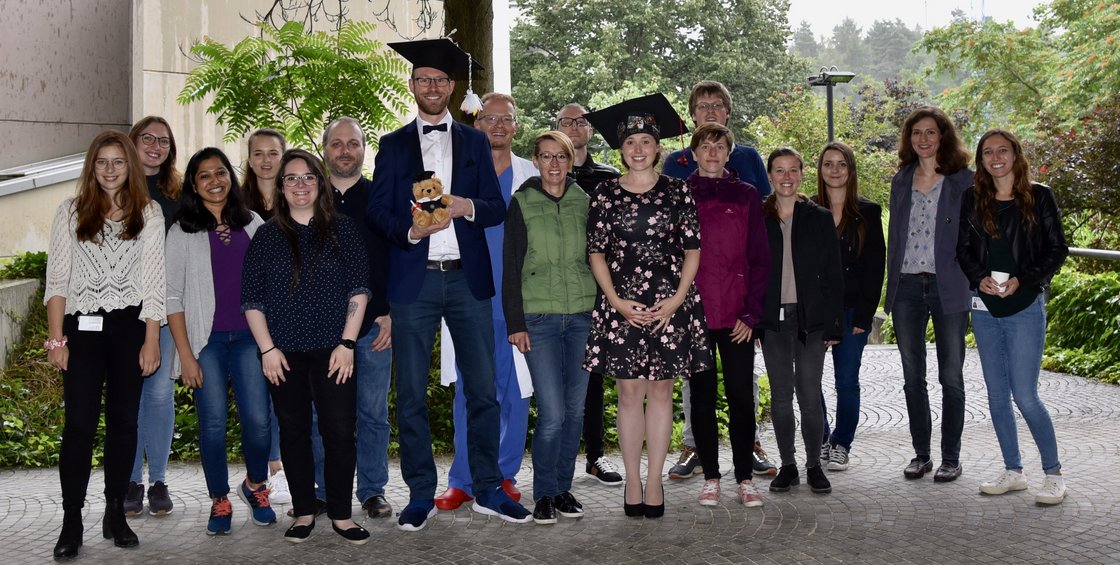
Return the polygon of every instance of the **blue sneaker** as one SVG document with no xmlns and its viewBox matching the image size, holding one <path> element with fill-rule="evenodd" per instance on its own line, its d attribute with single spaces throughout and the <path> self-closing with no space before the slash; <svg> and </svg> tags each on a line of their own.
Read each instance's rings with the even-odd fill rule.
<svg viewBox="0 0 1120 565">
<path fill-rule="evenodd" d="M 255 489 L 250 489 L 248 485 L 248 477 L 237 488 L 238 494 L 242 501 L 250 507 L 251 511 L 251 518 L 253 523 L 259 526 L 266 526 L 276 522 L 276 514 L 270 505 L 268 485 L 263 484 Z"/>
<path fill-rule="evenodd" d="M 426 500 L 410 500 L 408 504 L 400 513 L 397 527 L 401 530 L 410 532 L 422 530 L 427 524 L 428 520 L 436 515 L 438 511 L 434 504 L 434 500 L 430 499 Z"/>
<path fill-rule="evenodd" d="M 532 513 L 519 503 L 514 501 L 500 486 L 483 495 L 476 492 L 476 500 L 472 506 L 472 510 L 481 514 L 497 517 L 505 521 L 515 523 L 526 523 L 533 520 Z"/>
<path fill-rule="evenodd" d="M 229 534 L 231 531 L 232 506 L 227 496 L 221 496 L 214 499 L 212 505 L 210 515 L 207 526 L 207 535 L 220 535 Z"/>
</svg>

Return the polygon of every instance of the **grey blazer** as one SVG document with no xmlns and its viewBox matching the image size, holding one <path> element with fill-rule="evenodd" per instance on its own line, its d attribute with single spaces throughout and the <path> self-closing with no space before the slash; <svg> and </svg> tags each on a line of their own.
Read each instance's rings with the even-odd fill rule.
<svg viewBox="0 0 1120 565">
<path fill-rule="evenodd" d="M 208 232 L 184 233 L 177 221 L 168 232 L 165 247 L 167 278 L 167 315 L 184 313 L 188 337 L 193 355 L 197 357 L 203 348 L 207 345 L 213 324 L 216 304 Z M 265 222 L 253 211 L 253 219 L 244 229 L 251 239 L 257 230 Z M 172 355 L 172 373 L 177 379 L 181 372 L 181 364 L 176 348 Z"/>
<path fill-rule="evenodd" d="M 938 221 L 935 232 L 934 250 L 938 292 L 943 313 L 950 314 L 968 311 L 970 298 L 969 284 L 957 261 L 956 252 L 962 195 L 972 184 L 973 170 L 965 168 L 945 177 L 937 208 Z M 916 160 L 902 169 L 892 177 L 889 208 L 890 213 L 887 242 L 887 287 L 885 303 L 885 311 L 890 314 L 896 296 L 908 234 L 908 227 L 912 202 L 913 178 L 918 165 Z"/>
</svg>

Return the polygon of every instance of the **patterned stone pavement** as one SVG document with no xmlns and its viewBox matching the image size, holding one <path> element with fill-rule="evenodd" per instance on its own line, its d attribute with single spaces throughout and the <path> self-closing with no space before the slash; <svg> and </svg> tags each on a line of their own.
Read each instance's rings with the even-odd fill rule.
<svg viewBox="0 0 1120 565">
<path fill-rule="evenodd" d="M 621 511 L 621 488 L 604 486 L 578 473 L 573 491 L 585 505 L 586 517 L 547 526 L 509 524 L 462 510 L 439 514 L 425 531 L 405 534 L 392 527 L 393 521 L 360 519 L 373 534 L 373 543 L 360 547 L 349 545 L 331 531 L 324 516 L 309 542 L 293 546 L 280 538 L 290 519 L 262 529 L 249 523 L 246 506 L 234 498 L 234 533 L 210 538 L 204 532 L 209 506 L 200 464 L 173 464 L 167 477 L 177 509 L 165 518 L 145 516 L 130 521 L 142 541 L 136 550 L 117 549 L 99 535 L 104 501 L 93 495 L 86 507 L 86 535 L 80 561 L 125 564 L 172 560 L 178 563 L 323 563 L 383 561 L 393 563 L 672 563 L 1120 563 L 1120 444 L 1120 388 L 1059 374 L 1044 373 L 1039 386 L 1055 423 L 1070 492 L 1065 503 L 1056 507 L 1037 507 L 1029 491 L 994 497 L 978 495 L 978 483 L 1003 469 L 998 448 L 987 414 L 986 397 L 976 351 L 969 351 L 965 369 L 968 407 L 962 449 L 963 477 L 954 483 L 935 484 L 931 477 L 907 482 L 900 472 L 911 456 L 898 353 L 893 346 L 869 347 L 864 359 L 862 416 L 849 471 L 829 474 L 835 491 L 830 495 L 813 495 L 804 484 L 783 495 L 764 491 L 765 507 L 747 509 L 733 502 L 734 482 L 726 476 L 722 506 L 702 507 L 694 501 L 702 480 L 667 481 L 667 513 L 662 520 L 627 519 Z M 62 518 L 56 470 L 0 470 L 0 544 L 6 564 L 49 562 Z M 1020 436 L 1028 479 L 1034 489 L 1042 480 L 1038 454 L 1021 420 Z M 397 510 L 407 502 L 407 491 L 394 464 L 386 495 Z M 527 457 L 518 481 L 529 491 L 531 471 Z M 103 479 L 95 470 L 90 493 L 98 493 Z M 939 407 L 940 389 L 934 381 L 930 395 Z M 724 447 L 722 464 L 730 469 L 729 449 Z M 771 432 L 763 441 L 776 453 Z M 937 362 L 930 350 L 931 375 Z M 451 461 L 441 460 L 441 474 Z"/>
</svg>

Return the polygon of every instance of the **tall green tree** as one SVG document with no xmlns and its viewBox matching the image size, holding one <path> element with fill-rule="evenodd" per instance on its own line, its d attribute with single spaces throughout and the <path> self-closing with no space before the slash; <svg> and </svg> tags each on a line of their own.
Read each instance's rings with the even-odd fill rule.
<svg viewBox="0 0 1120 565">
<path fill-rule="evenodd" d="M 773 112 L 771 95 L 803 80 L 807 68 L 803 60 L 787 53 L 785 42 L 790 33 L 787 17 L 789 0 L 520 0 L 516 3 L 522 15 L 511 32 L 513 93 L 519 104 L 523 129 L 541 129 L 549 126 L 558 108 L 573 101 L 587 105 L 598 94 L 618 93 L 632 87 L 642 94 L 661 91 L 672 99 L 684 101 L 693 84 L 705 78 L 725 82 L 734 96 L 733 128 L 739 136 L 747 137 L 747 124 L 756 116 Z M 687 120 L 687 107 L 677 106 Z"/>
<path fill-rule="evenodd" d="M 820 56 L 822 47 L 818 42 L 811 27 L 807 21 L 802 20 L 793 34 L 793 41 L 791 47 L 791 52 L 795 55 L 811 60 L 815 60 Z"/>
<path fill-rule="evenodd" d="M 379 43 L 367 36 L 374 28 L 372 23 L 357 21 L 340 22 L 335 30 L 307 33 L 300 21 L 288 21 L 278 28 L 263 22 L 256 25 L 262 35 L 244 39 L 230 47 L 209 38 L 200 39 L 189 50 L 198 64 L 190 73 L 178 99 L 180 104 L 198 103 L 212 94 L 213 100 L 205 110 L 226 126 L 226 141 L 235 141 L 254 128 L 271 127 L 282 131 L 292 144 L 320 152 L 319 135 L 326 123 L 339 116 L 348 115 L 358 120 L 366 132 L 383 131 L 399 126 L 398 115 L 406 111 L 409 93 L 403 78 L 409 70 L 402 59 L 385 51 Z M 369 143 L 376 149 L 377 137 L 370 135 Z"/>
</svg>

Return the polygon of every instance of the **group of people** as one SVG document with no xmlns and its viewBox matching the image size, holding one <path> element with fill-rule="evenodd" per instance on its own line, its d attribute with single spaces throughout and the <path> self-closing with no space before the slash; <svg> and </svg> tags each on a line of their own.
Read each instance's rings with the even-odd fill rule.
<svg viewBox="0 0 1120 565">
<path fill-rule="evenodd" d="M 1052 191 L 1032 181 L 1020 143 L 1012 132 L 992 129 L 978 142 L 975 173 L 953 123 L 939 108 L 921 107 L 907 118 L 899 138 L 900 169 L 892 180 L 886 241 L 879 206 L 860 194 L 854 152 L 842 142 L 828 143 L 816 158 L 818 186 L 812 198 L 801 191 L 804 157 L 789 147 L 775 149 L 765 161 L 727 128 L 733 102 L 726 86 L 709 80 L 694 86 L 688 104 L 695 127 L 689 147 L 663 157 L 662 140 L 687 133 L 682 120 L 662 95 L 651 95 L 592 112 L 573 102 L 558 111 L 555 128 L 534 138 L 531 160 L 511 153 L 519 121 L 512 96 L 486 94 L 473 128 L 454 121 L 447 109 L 456 80 L 470 71 L 471 59 L 446 39 L 390 44 L 414 65 L 408 84 L 417 104 L 417 119 L 381 137 L 372 180 L 362 176 L 366 134 L 352 117 L 335 119 L 322 132 L 323 161 L 268 128 L 252 133 L 243 184 L 225 153 L 209 146 L 192 155 L 181 178 L 175 168 L 176 142 L 165 119 L 146 117 L 128 135 L 107 130 L 90 143 L 76 196 L 60 204 L 52 228 L 45 299 L 49 321 L 48 360 L 62 371 L 66 416 L 60 464 L 64 517 L 54 557 L 61 561 L 79 554 L 94 435 L 105 392 L 105 536 L 122 548 L 139 544 L 125 517 L 142 509 L 141 462 L 149 461 L 148 510 L 157 516 L 172 511 L 164 476 L 173 425 L 171 390 L 175 377 L 194 390 L 203 467 L 212 504 L 207 534 L 228 534 L 233 524 L 225 440 L 231 387 L 240 420 L 246 477 L 234 487 L 258 526 L 275 523 L 274 490 L 285 483 L 292 502 L 285 539 L 299 544 L 313 534 L 316 516 L 326 512 L 335 532 L 351 543 L 365 544 L 371 535 L 351 517 L 354 476 L 362 508 L 371 519 L 393 515 L 386 497 L 389 387 L 393 361 L 402 474 L 410 495 L 396 522 L 400 530 L 420 531 L 436 513 L 473 501 L 472 510 L 507 521 L 549 524 L 584 515 L 572 488 L 581 435 L 586 446 L 586 473 L 605 484 L 622 485 L 624 514 L 659 519 L 664 513 L 663 473 L 672 433 L 674 381 L 685 378 L 686 447 L 667 477 L 705 476 L 697 502 L 717 506 L 721 500 L 717 403 L 722 373 L 738 502 L 751 508 L 764 503 L 751 475 L 775 475 L 767 488 L 779 494 L 800 483 L 793 398 L 799 406 L 806 481 L 814 493 L 832 492 L 824 470 L 847 470 L 859 414 L 859 367 L 886 276 L 886 311 L 894 316 L 915 456 L 903 473 L 913 480 L 932 470 L 930 409 L 926 383 L 926 322 L 932 317 L 943 393 L 940 482 L 961 476 L 964 335 L 971 315 L 1006 471 L 979 488 L 990 495 L 1025 489 L 1011 399 L 1015 400 L 1040 449 L 1046 480 L 1035 498 L 1041 504 L 1061 503 L 1065 491 L 1052 423 L 1036 392 L 1045 324 L 1045 288 L 1068 254 Z M 442 378 L 455 383 L 455 460 L 439 497 L 426 400 L 433 346 L 441 332 Z M 758 441 L 755 348 L 760 342 L 769 378 L 780 467 L 770 465 Z M 445 222 L 414 224 L 414 181 L 435 176 L 450 198 Z M 617 381 L 621 475 L 603 452 L 603 376 Z M 538 407 L 532 446 L 532 512 L 523 506 L 515 478 L 524 454 L 530 396 Z M 586 148 L 596 129 L 621 156 L 624 172 L 593 161 Z M 832 348 L 837 401 L 832 429 L 821 390 L 825 353 Z"/>
</svg>

